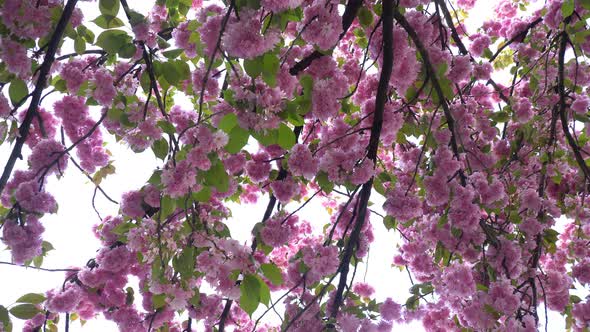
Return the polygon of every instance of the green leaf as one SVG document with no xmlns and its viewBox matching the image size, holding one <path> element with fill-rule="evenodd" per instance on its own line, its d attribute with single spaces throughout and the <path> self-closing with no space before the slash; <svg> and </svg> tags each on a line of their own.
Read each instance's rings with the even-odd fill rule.
<svg viewBox="0 0 590 332">
<path fill-rule="evenodd" d="M 590 0 L 580 0 L 580 2 L 583 8 L 587 10 L 590 10 Z"/>
<path fill-rule="evenodd" d="M 4 328 L 7 332 L 11 332 L 12 330 L 12 323 L 10 319 L 8 311 L 5 307 L 0 305 L 0 323 L 2 323 Z"/>
<path fill-rule="evenodd" d="M 414 295 L 410 297 L 409 297 L 406 302 L 406 308 L 411 311 L 413 311 L 417 309 L 419 305 L 419 296 Z"/>
<path fill-rule="evenodd" d="M 99 3 L 99 9 L 101 13 L 101 14 L 106 15 L 116 16 L 118 13 L 120 7 L 119 2 L 119 0 L 100 0 Z"/>
<path fill-rule="evenodd" d="M 124 223 L 126 222 L 118 224 L 115 228 L 114 227 L 111 231 L 111 233 L 121 236 L 127 234 L 129 230 L 135 228 L 139 226 L 135 224 L 130 222 Z"/>
<path fill-rule="evenodd" d="M 193 296 L 189 301 L 194 307 L 199 306 L 200 302 L 200 293 L 198 289 L 196 289 Z"/>
<path fill-rule="evenodd" d="M 328 174 L 322 171 L 316 177 L 316 182 L 325 193 L 328 194 L 332 191 L 334 187 L 334 183 L 331 182 L 328 178 Z"/>
<path fill-rule="evenodd" d="M 179 84 L 179 83 L 188 79 L 190 74 L 190 69 L 187 63 L 182 61 L 177 60 L 173 61 L 166 62 L 162 64 L 162 73 L 167 82 L 171 85 L 175 86 Z"/>
<path fill-rule="evenodd" d="M 494 121 L 498 123 L 502 123 L 507 122 L 510 118 L 510 114 L 509 116 L 508 112 L 502 111 L 498 112 L 495 112 L 491 114 L 490 118 Z"/>
<path fill-rule="evenodd" d="M 168 143 L 166 139 L 162 138 L 154 142 L 152 146 L 152 149 L 156 157 L 163 160 L 165 159 L 168 153 L 169 147 Z"/>
<path fill-rule="evenodd" d="M 101 15 L 94 19 L 92 22 L 101 28 L 106 29 L 116 28 L 124 26 L 124 22 L 120 19 L 115 16 L 104 14 L 106 15 Z"/>
<path fill-rule="evenodd" d="M 279 286 L 283 283 L 283 278 L 281 272 L 281 271 L 275 264 L 271 263 L 267 263 L 265 264 L 261 264 L 261 268 L 264 275 L 267 279 L 271 281 L 274 285 Z"/>
<path fill-rule="evenodd" d="M 259 280 L 260 288 L 259 296 L 260 300 L 259 301 L 264 304 L 268 307 L 270 302 L 271 297 L 270 290 L 267 284 L 262 280 L 258 277 L 256 278 Z"/>
<path fill-rule="evenodd" d="M 296 138 L 294 133 L 291 128 L 290 128 L 286 125 L 282 123 L 281 123 L 278 129 L 278 145 L 287 150 L 291 149 L 295 144 L 296 142 Z"/>
<path fill-rule="evenodd" d="M 385 226 L 387 230 L 395 229 L 397 225 L 397 223 L 395 219 L 391 216 L 387 215 L 383 220 L 384 226 Z"/>
<path fill-rule="evenodd" d="M 247 274 L 241 282 L 240 287 L 240 307 L 251 316 L 254 312 L 258 306 L 260 301 L 260 293 L 261 285 L 259 279 L 255 276 Z"/>
<path fill-rule="evenodd" d="M 40 312 L 40 311 L 35 305 L 26 303 L 28 304 L 20 304 L 13 307 L 9 310 L 10 314 L 17 318 L 25 320 L 33 318 L 34 316 Z"/>
<path fill-rule="evenodd" d="M 486 292 L 488 291 L 488 287 L 482 284 L 478 283 L 476 285 L 476 289 L 482 291 Z"/>
<path fill-rule="evenodd" d="M 173 63 L 169 62 L 164 62 L 166 63 L 162 63 L 162 67 L 161 71 L 163 76 L 167 82 L 171 85 L 177 85 L 180 80 L 180 74 L 176 69 L 176 68 Z"/>
<path fill-rule="evenodd" d="M 135 45 L 129 42 L 129 43 L 124 44 L 119 50 L 118 53 L 120 57 L 128 59 L 133 57 L 135 54 L 137 49 Z"/>
<path fill-rule="evenodd" d="M 362 6 L 359 10 L 358 12 L 358 16 L 360 24 L 365 28 L 369 27 L 373 22 L 373 15 L 371 11 L 366 7 Z"/>
<path fill-rule="evenodd" d="M 28 95 L 28 89 L 26 84 L 23 80 L 19 79 L 15 79 L 11 81 L 9 88 L 9 95 L 12 105 L 14 106 L 26 96 Z"/>
<path fill-rule="evenodd" d="M 242 128 L 239 125 L 234 127 L 229 133 L 229 140 L 226 146 L 225 145 L 225 150 L 233 154 L 238 153 L 248 143 L 249 135 L 249 131 Z"/>
<path fill-rule="evenodd" d="M 162 53 L 166 58 L 170 59 L 174 59 L 178 57 L 184 50 L 182 49 L 173 49 L 175 50 L 171 50 L 163 52 Z"/>
<path fill-rule="evenodd" d="M 253 59 L 245 59 L 243 65 L 246 72 L 251 78 L 255 78 L 257 77 L 262 73 L 263 69 L 263 58 L 264 57 L 260 56 Z"/>
<path fill-rule="evenodd" d="M 310 75 L 306 74 L 300 78 L 300 83 L 303 88 L 303 92 L 305 97 L 311 99 L 312 90 L 313 88 L 313 79 Z"/>
<path fill-rule="evenodd" d="M 202 187 L 204 188 L 199 191 L 200 192 L 194 193 L 192 195 L 193 200 L 200 202 L 207 202 L 210 200 L 211 196 L 211 189 L 208 187 Z"/>
<path fill-rule="evenodd" d="M 16 302 L 21 303 L 38 304 L 43 302 L 46 298 L 44 295 L 36 293 L 29 293 L 22 296 L 18 299 L 17 298 Z"/>
<path fill-rule="evenodd" d="M 565 0 L 562 4 L 561 9 L 563 17 L 566 18 L 572 15 L 574 11 L 574 0 Z"/>
<path fill-rule="evenodd" d="M 167 217 L 173 213 L 176 207 L 174 200 L 169 196 L 168 195 L 164 195 L 161 200 L 160 209 L 160 218 L 162 219 Z"/>
<path fill-rule="evenodd" d="M 217 161 L 209 170 L 205 172 L 206 180 L 205 178 L 206 183 L 211 185 L 215 187 L 219 192 L 227 192 L 229 188 L 229 177 L 226 172 L 223 164 L 221 161 Z"/>
<path fill-rule="evenodd" d="M 265 83 L 272 87 L 276 86 L 276 78 L 280 65 L 279 58 L 275 54 L 271 53 L 266 53 L 263 58 L 263 67 L 262 76 Z"/>
<path fill-rule="evenodd" d="M 167 134 L 171 135 L 175 134 L 176 130 L 173 124 L 169 122 L 164 120 L 161 120 L 157 122 L 158 127 L 159 127 Z"/>
<path fill-rule="evenodd" d="M 218 128 L 222 130 L 227 133 L 230 133 L 233 128 L 238 124 L 238 120 L 236 114 L 232 113 L 229 113 L 222 118 L 219 123 Z"/>
<path fill-rule="evenodd" d="M 125 31 L 116 29 L 104 31 L 99 35 L 96 41 L 96 45 L 102 48 L 109 53 L 116 53 L 120 50 L 127 44 L 131 43 L 131 38 Z"/>
<path fill-rule="evenodd" d="M 163 307 L 166 305 L 166 294 L 155 294 L 153 295 L 152 296 L 152 304 L 155 310 Z"/>
<path fill-rule="evenodd" d="M 261 144 L 265 146 L 274 145 L 272 144 L 277 144 L 278 133 L 277 130 L 266 130 L 268 131 L 258 132 L 252 132 L 252 136 Z"/>
<path fill-rule="evenodd" d="M 177 256 L 173 262 L 173 265 L 176 271 L 180 273 L 181 277 L 186 278 L 190 278 L 193 274 L 195 265 L 195 261 L 196 255 L 195 248 L 191 246 L 184 249 L 182 253 L 178 256 Z"/>
<path fill-rule="evenodd" d="M 79 54 L 83 54 L 86 49 L 86 41 L 81 37 L 77 37 L 74 42 L 74 48 L 75 52 Z"/>
</svg>

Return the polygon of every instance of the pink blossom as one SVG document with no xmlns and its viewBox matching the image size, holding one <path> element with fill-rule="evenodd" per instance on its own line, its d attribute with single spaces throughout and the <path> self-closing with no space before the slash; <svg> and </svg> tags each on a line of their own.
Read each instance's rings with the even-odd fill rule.
<svg viewBox="0 0 590 332">
<path fill-rule="evenodd" d="M 7 98 L 4 95 L 0 94 L 0 118 L 8 118 L 10 115 L 12 111 L 11 107 L 9 106 Z"/>
<path fill-rule="evenodd" d="M 590 104 L 590 99 L 586 96 L 584 96 L 580 95 L 579 97 L 578 95 L 572 104 L 571 107 L 573 111 L 579 114 L 586 114 L 588 110 L 588 108 Z"/>
<path fill-rule="evenodd" d="M 527 209 L 535 213 L 541 208 L 541 201 L 538 194 L 535 189 L 530 188 L 525 190 L 520 194 L 521 209 Z"/>
<path fill-rule="evenodd" d="M 114 83 L 113 78 L 110 72 L 105 69 L 98 69 L 94 74 L 93 82 L 95 86 L 93 97 L 103 106 L 107 107 L 111 106 L 113 100 L 117 93 L 113 83 Z"/>
<path fill-rule="evenodd" d="M 448 267 L 443 273 L 442 277 L 442 281 L 446 287 L 445 291 L 451 296 L 455 296 L 461 298 L 468 297 L 475 293 L 476 289 L 471 267 L 465 265 L 461 265 L 456 263 Z"/>
<path fill-rule="evenodd" d="M 422 208 L 419 199 L 411 193 L 406 194 L 404 190 L 400 188 L 395 188 L 388 193 L 386 201 L 383 205 L 383 209 L 390 215 L 402 222 L 405 222 L 422 215 Z"/>
<path fill-rule="evenodd" d="M 145 212 L 142 206 L 143 200 L 143 196 L 141 192 L 137 191 L 131 191 L 123 194 L 121 202 L 121 211 L 126 215 L 132 218 L 139 218 L 144 216 Z"/>
<path fill-rule="evenodd" d="M 31 61 L 26 49 L 22 44 L 9 39 L 0 39 L 0 58 L 10 72 L 22 79 L 28 79 L 31 75 Z"/>
<path fill-rule="evenodd" d="M 60 143 L 51 139 L 44 139 L 34 146 L 33 150 L 28 159 L 28 161 L 32 171 L 49 175 L 55 173 L 63 173 L 67 166 L 68 162 L 68 156 L 64 153 L 65 147 Z"/>
<path fill-rule="evenodd" d="M 222 38 L 222 45 L 229 55 L 236 57 L 247 59 L 251 59 L 265 53 L 272 48 L 279 40 L 279 33 L 272 28 L 268 29 L 263 35 L 261 32 L 261 22 L 255 11 L 245 9 L 241 11 L 239 20 L 233 20 L 228 23 Z"/>
<path fill-rule="evenodd" d="M 302 4 L 303 0 L 262 0 L 261 3 L 264 8 L 273 12 L 278 13 L 289 9 L 293 9 L 298 7 Z"/>
<path fill-rule="evenodd" d="M 303 21 L 299 23 L 298 29 L 302 30 L 305 25 L 306 27 L 301 34 L 302 39 L 311 44 L 316 44 L 321 50 L 327 50 L 334 47 L 342 31 L 341 19 L 338 13 L 338 10 L 330 10 L 330 6 L 326 6 L 323 2 L 315 0 L 312 5 L 305 8 Z"/>
<path fill-rule="evenodd" d="M 250 178 L 254 182 L 260 182 L 265 181 L 268 177 L 271 167 L 270 162 L 268 162 L 269 155 L 263 152 L 252 156 L 252 160 L 248 161 L 245 166 L 246 172 Z"/>
<path fill-rule="evenodd" d="M 282 204 L 286 204 L 295 196 L 299 194 L 299 187 L 298 183 L 291 178 L 286 179 L 273 181 L 270 186 L 273 191 L 273 193 Z"/>
<path fill-rule="evenodd" d="M 174 198 L 180 197 L 188 193 L 189 189 L 193 187 L 196 183 L 196 171 L 187 160 L 183 160 L 176 163 L 175 167 L 171 165 L 162 172 L 161 180 L 164 185 L 164 192 Z"/>
<path fill-rule="evenodd" d="M 41 37 L 45 35 L 50 31 L 51 25 L 51 13 L 48 5 L 48 1 L 44 1 L 44 5 L 36 5 L 42 1 L 34 0 L 6 0 L 1 11 L 2 19 L 3 23 L 16 35 L 33 39 Z"/>
<path fill-rule="evenodd" d="M 67 312 L 73 312 L 76 307 L 80 301 L 82 295 L 80 290 L 77 286 L 73 284 L 69 284 L 64 290 L 53 290 L 46 293 L 47 299 L 46 306 L 49 311 L 58 313 Z"/>
<path fill-rule="evenodd" d="M 387 298 L 380 306 L 380 312 L 383 319 L 387 321 L 393 321 L 398 320 L 401 316 L 401 306 L 390 298 Z"/>
<path fill-rule="evenodd" d="M 302 176 L 307 179 L 310 180 L 315 176 L 318 170 L 319 166 L 319 162 L 312 154 L 307 146 L 302 144 L 297 144 L 292 147 L 290 152 L 288 161 L 289 169 L 292 175 L 297 176 Z"/>
<path fill-rule="evenodd" d="M 34 180 L 22 183 L 16 188 L 15 197 L 21 208 L 27 211 L 37 213 L 55 213 L 57 210 L 57 204 L 52 195 L 39 188 L 40 186 L 38 182 Z"/>
</svg>

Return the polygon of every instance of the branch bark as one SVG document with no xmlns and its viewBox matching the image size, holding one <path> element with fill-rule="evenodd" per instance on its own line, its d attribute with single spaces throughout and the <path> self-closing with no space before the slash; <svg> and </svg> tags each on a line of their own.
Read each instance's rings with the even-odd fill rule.
<svg viewBox="0 0 590 332">
<path fill-rule="evenodd" d="M 393 0 L 383 0 L 382 22 L 383 26 L 383 62 L 376 96 L 375 109 L 372 128 L 368 147 L 367 158 L 371 160 L 376 164 L 377 154 L 383 121 L 384 108 L 387 101 L 390 80 L 393 67 Z M 332 308 L 331 317 L 336 317 L 341 306 L 344 300 L 343 293 L 346 285 L 350 262 L 354 251 L 357 246 L 362 228 L 364 224 L 369 200 L 371 193 L 374 177 L 372 177 L 362 186 L 359 198 L 358 213 L 356 221 L 346 246 L 342 260 L 339 267 L 340 277 Z"/>
<path fill-rule="evenodd" d="M 19 129 L 19 134 L 0 179 L 0 194 L 2 193 L 16 163 L 17 158 L 22 158 L 21 154 L 23 145 L 28 137 L 31 124 L 37 113 L 41 98 L 42 93 L 45 88 L 50 71 L 65 30 L 78 0 L 68 0 L 65 6 L 62 14 L 57 24 L 54 32 L 48 45 L 43 64 L 41 66 L 36 84 L 29 107 L 25 115 L 25 117 Z"/>
</svg>

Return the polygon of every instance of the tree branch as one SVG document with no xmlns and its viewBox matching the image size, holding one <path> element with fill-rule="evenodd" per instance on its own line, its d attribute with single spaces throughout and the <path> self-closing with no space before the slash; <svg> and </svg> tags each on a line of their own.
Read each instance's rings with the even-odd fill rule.
<svg viewBox="0 0 590 332">
<path fill-rule="evenodd" d="M 23 146 L 29 134 L 29 130 L 33 119 L 37 113 L 42 93 L 45 88 L 50 71 L 65 30 L 78 0 L 68 0 L 65 6 L 62 14 L 48 45 L 43 64 L 41 65 L 37 81 L 30 104 L 23 121 L 19 129 L 19 134 L 0 179 L 0 194 L 2 193 L 15 165 L 17 158 L 22 158 L 21 154 Z"/>
<path fill-rule="evenodd" d="M 362 6 L 363 0 L 349 0 L 345 10 L 342 17 L 342 26 L 343 30 L 339 37 L 339 41 L 343 38 L 352 24 L 361 6 Z M 298 75 L 302 71 L 309 67 L 313 61 L 325 55 L 321 52 L 316 50 L 298 62 L 292 67 L 289 69 L 289 73 L 294 76 Z"/>
<path fill-rule="evenodd" d="M 376 96 L 374 118 L 368 147 L 367 158 L 371 160 L 376 164 L 377 154 L 380 136 L 383 123 L 383 116 L 389 89 L 389 83 L 393 68 L 393 0 L 383 0 L 382 22 L 383 26 L 383 62 Z M 348 241 L 339 267 L 340 277 L 335 296 L 330 317 L 336 317 L 344 299 L 343 294 L 346 285 L 350 262 L 354 251 L 358 244 L 361 231 L 365 221 L 368 203 L 371 193 L 374 177 L 372 177 L 362 186 L 359 198 L 359 204 L 358 213 L 355 224 Z"/>
<path fill-rule="evenodd" d="M 424 63 L 428 77 L 432 80 L 432 84 L 438 96 L 443 109 L 448 128 L 451 133 L 451 137 L 450 141 L 453 152 L 457 160 L 460 161 L 460 157 L 455 132 L 455 122 L 444 94 L 439 80 L 436 75 L 436 71 L 429 57 L 428 51 L 413 28 L 401 13 L 395 8 L 393 15 L 395 19 L 404 29 L 406 31 L 418 50 Z M 462 186 L 466 186 L 466 178 L 462 170 L 460 170 L 460 179 Z"/>
</svg>

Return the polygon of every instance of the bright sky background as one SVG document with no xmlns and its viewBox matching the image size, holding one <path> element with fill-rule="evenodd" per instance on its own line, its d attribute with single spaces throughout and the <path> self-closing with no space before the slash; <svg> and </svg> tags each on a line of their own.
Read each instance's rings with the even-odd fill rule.
<svg viewBox="0 0 590 332">
<path fill-rule="evenodd" d="M 48 184 L 48 191 L 54 195 L 59 205 L 59 213 L 44 216 L 41 220 L 46 229 L 43 238 L 54 245 L 56 250 L 50 252 L 42 266 L 46 268 L 63 268 L 84 266 L 89 259 L 95 256 L 100 244 L 92 232 L 92 226 L 100 222 L 91 205 L 94 186 L 70 163 L 66 176 L 57 182 L 53 176 Z M 403 304 L 409 296 L 408 290 L 411 285 L 406 272 L 390 266 L 399 238 L 398 234 L 386 230 L 379 217 L 372 215 L 373 226 L 376 239 L 369 254 L 369 266 L 363 265 L 357 272 L 357 281 L 366 281 L 375 287 L 377 300 L 382 301 L 388 296 Z M 139 154 L 132 153 L 124 146 L 114 142 L 106 132 L 104 138 L 109 139 L 107 147 L 112 153 L 117 174 L 110 175 L 101 185 L 109 195 L 119 202 L 122 192 L 139 188 L 144 184 L 157 166 L 161 165 L 150 150 Z M 0 304 L 7 306 L 23 294 L 31 292 L 41 293 L 61 285 L 64 279 L 64 274 L 60 272 L 47 272 L 4 265 L 0 265 Z M 234 237 L 243 242 L 249 241 L 252 226 L 261 220 L 269 196 L 260 197 L 258 204 L 239 206 L 235 204 L 230 205 L 234 217 L 226 221 Z M 471 32 L 493 13 L 493 1 L 480 0 L 465 24 Z M 328 221 L 329 215 L 318 203 L 313 201 L 298 213 L 301 219 L 305 219 L 320 228 Z M 71 324 L 71 331 L 117 331 L 115 324 L 100 317 L 81 326 L 77 321 Z M 88 28 L 95 28 L 94 24 L 88 21 L 99 15 L 97 2 L 78 2 L 86 16 L 85 21 Z M 118 206 L 107 201 L 99 192 L 96 201 L 96 205 L 102 216 L 117 214 Z M 129 5 L 138 12 L 147 13 L 154 0 L 130 0 Z M 551 331 L 564 330 L 564 318 L 553 312 L 549 327 Z M 395 331 L 419 331 L 423 328 L 419 321 L 410 325 L 393 327 Z M 11 147 L 4 145 L 0 147 L 0 167 L 3 168 Z M 381 210 L 382 201 L 378 195 L 373 195 L 371 200 L 377 209 Z M 10 251 L 0 251 L 0 261 L 10 262 Z M 23 321 L 13 320 L 14 331 L 20 331 Z M 55 99 L 46 98 L 43 106 L 50 108 Z M 25 162 L 19 161 L 15 169 L 22 169 L 26 167 Z M 291 210 L 298 207 L 299 203 L 293 202 L 286 207 Z M 98 119 L 99 109 L 94 107 L 91 112 Z M 126 22 L 122 9 L 118 15 Z M 253 316 L 257 318 L 260 314 L 260 308 Z M 283 293 L 275 293 L 274 300 Z M 541 304 L 538 312 L 544 312 Z M 62 319 L 59 328 L 64 328 Z M 540 321 L 545 321 L 542 315 Z"/>
</svg>

